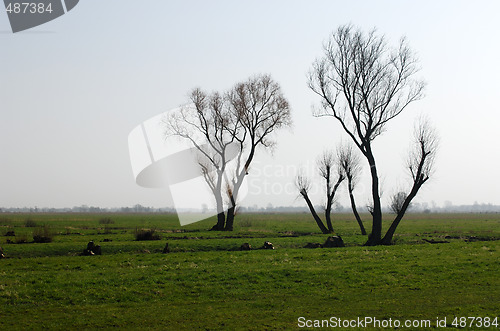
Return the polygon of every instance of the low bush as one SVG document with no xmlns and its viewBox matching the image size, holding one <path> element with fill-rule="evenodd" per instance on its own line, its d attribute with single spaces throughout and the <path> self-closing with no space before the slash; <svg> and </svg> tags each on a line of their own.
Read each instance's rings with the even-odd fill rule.
<svg viewBox="0 0 500 331">
<path fill-rule="evenodd" d="M 42 227 L 38 227 L 34 230 L 33 235 L 33 241 L 36 243 L 49 243 L 53 241 L 53 237 L 54 235 L 47 224 Z"/>
<path fill-rule="evenodd" d="M 135 233 L 135 240 L 137 241 L 156 240 L 160 240 L 160 238 L 159 234 L 157 234 L 155 229 L 140 229 L 136 228 Z"/>
</svg>

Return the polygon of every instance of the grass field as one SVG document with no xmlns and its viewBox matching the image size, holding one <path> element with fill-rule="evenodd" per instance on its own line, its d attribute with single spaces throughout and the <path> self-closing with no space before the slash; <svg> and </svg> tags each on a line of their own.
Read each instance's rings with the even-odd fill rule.
<svg viewBox="0 0 500 331">
<path fill-rule="evenodd" d="M 393 246 L 362 247 L 365 237 L 360 235 L 356 223 L 350 215 L 335 215 L 334 226 L 346 243 L 346 248 L 302 248 L 308 243 L 323 243 L 327 236 L 320 233 L 308 214 L 242 214 L 237 217 L 234 232 L 214 232 L 206 231 L 215 220 L 208 220 L 181 228 L 173 215 L 67 214 L 0 214 L 0 243 L 7 258 L 0 260 L 0 330 L 67 329 L 163 329 L 167 330 L 222 329 L 238 330 L 297 329 L 300 316 L 311 322 L 336 317 L 342 319 L 373 317 L 386 322 L 393 320 L 430 320 L 434 327 L 437 318 L 446 319 L 446 325 L 451 328 L 455 317 L 481 317 L 498 318 L 500 311 L 500 282 L 499 278 L 500 214 L 411 214 L 400 224 Z M 149 241 L 135 241 L 134 234 L 138 229 L 155 229 L 161 240 Z M 102 256 L 80 256 L 90 239 L 102 246 Z M 52 243 L 31 243 L 33 233 L 44 229 L 52 234 Z M 259 250 L 265 241 L 272 241 L 276 250 Z M 239 251 L 240 244 L 249 242 L 255 250 Z M 165 242 L 169 243 L 170 253 L 162 254 Z M 424 240 L 444 241 L 448 243 L 430 244 Z M 4 236 L 13 231 L 16 236 Z M 467 324 L 466 329 L 478 329 Z"/>
</svg>

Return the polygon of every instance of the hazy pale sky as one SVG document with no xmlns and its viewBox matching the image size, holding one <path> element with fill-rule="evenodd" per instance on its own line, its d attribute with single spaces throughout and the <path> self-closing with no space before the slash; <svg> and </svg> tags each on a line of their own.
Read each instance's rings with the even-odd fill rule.
<svg viewBox="0 0 500 331">
<path fill-rule="evenodd" d="M 500 204 L 500 153 L 498 149 L 500 113 L 497 97 L 500 87 L 499 1 L 274 1 L 179 1 L 83 0 L 70 12 L 52 22 L 12 35 L 5 10 L 0 12 L 0 207 L 70 207 L 84 204 L 105 207 L 135 205 L 162 207 L 170 204 L 169 190 L 141 188 L 135 184 L 130 165 L 127 142 L 128 133 L 144 120 L 185 103 L 189 89 L 224 90 L 256 73 L 269 73 L 280 83 L 293 111 L 294 127 L 276 135 L 277 145 L 273 155 L 261 149 L 250 175 L 250 194 L 244 205 L 302 205 L 293 186 L 295 171 L 301 167 L 310 168 L 318 155 L 326 148 L 333 148 L 345 135 L 333 119 L 312 117 L 310 107 L 319 101 L 306 85 L 306 75 L 314 59 L 321 55 L 323 41 L 341 24 L 351 23 L 366 30 L 376 27 L 393 44 L 404 34 L 419 58 L 422 69 L 417 75 L 427 81 L 426 97 L 390 123 L 385 134 L 376 140 L 375 147 L 385 198 L 408 182 L 403 168 L 414 119 L 423 114 L 431 119 L 441 138 L 435 176 L 421 191 L 415 201 L 462 204 L 478 202 Z M 368 200 L 369 177 L 365 175 L 357 193 L 361 205 Z"/>
</svg>

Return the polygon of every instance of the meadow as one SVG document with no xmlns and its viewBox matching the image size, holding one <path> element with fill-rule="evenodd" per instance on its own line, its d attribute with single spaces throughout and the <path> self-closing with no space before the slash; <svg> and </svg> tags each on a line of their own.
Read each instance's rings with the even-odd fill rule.
<svg viewBox="0 0 500 331">
<path fill-rule="evenodd" d="M 0 330 L 27 330 L 109 329 L 216 330 L 220 329 L 241 330 L 294 329 L 324 320 L 333 321 L 370 317 L 383 321 L 430 321 L 435 328 L 436 319 L 446 320 L 444 325 L 451 328 L 464 326 L 468 329 L 499 329 L 498 324 L 479 328 L 478 319 L 466 321 L 467 326 L 455 318 L 479 317 L 500 322 L 500 282 L 499 278 L 500 214 L 413 214 L 406 217 L 398 229 L 393 246 L 362 247 L 365 240 L 351 215 L 334 215 L 334 228 L 347 245 L 342 248 L 303 248 L 307 243 L 323 243 L 328 236 L 320 234 L 309 214 L 299 214 L 242 214 L 237 216 L 234 232 L 212 232 L 207 230 L 216 220 L 211 219 L 183 227 L 179 225 L 175 215 L 161 214 L 0 214 L 0 244 L 6 258 L 0 260 Z M 144 229 L 153 230 L 160 240 L 137 241 L 134 235 Z M 102 255 L 81 256 L 90 240 L 101 246 Z M 33 243 L 33 233 L 46 233 L 52 242 Z M 273 242 L 274 250 L 259 249 L 265 241 Z M 249 251 L 238 250 L 242 243 L 249 243 L 253 249 Z M 164 254 L 163 249 L 167 242 L 171 252 Z M 369 329 L 379 329 L 373 325 L 364 325 Z M 415 326 L 401 329 L 419 329 Z"/>
</svg>

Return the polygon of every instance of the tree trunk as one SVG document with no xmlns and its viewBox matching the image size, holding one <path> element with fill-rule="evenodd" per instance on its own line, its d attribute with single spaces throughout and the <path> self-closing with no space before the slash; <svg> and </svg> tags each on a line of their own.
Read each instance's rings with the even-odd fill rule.
<svg viewBox="0 0 500 331">
<path fill-rule="evenodd" d="M 239 195 L 239 190 L 242 184 L 247 173 L 247 168 L 243 168 L 236 178 L 236 182 L 233 182 L 233 186 L 232 191 L 228 190 L 228 195 L 230 200 L 231 206 L 228 210 L 225 228 L 223 229 L 226 231 L 233 231 L 234 220 L 236 208 L 236 204 L 238 193 Z M 253 153 L 251 153 L 251 157 L 253 157 Z"/>
<path fill-rule="evenodd" d="M 367 242 L 364 244 L 367 246 L 373 246 L 381 244 L 382 232 L 382 215 L 380 198 L 379 193 L 379 180 L 374 157 L 371 150 L 371 148 L 369 145 L 366 149 L 366 156 L 368 160 L 370 166 L 370 170 L 372 179 L 372 197 L 373 201 L 372 224 L 372 230 Z"/>
<path fill-rule="evenodd" d="M 227 231 L 233 231 L 234 218 L 235 214 L 236 203 L 235 200 L 234 195 L 232 195 L 231 194 L 230 199 L 232 205 L 228 210 L 227 214 L 226 223 L 224 230 Z"/>
<path fill-rule="evenodd" d="M 224 230 L 225 231 L 233 231 L 234 218 L 235 214 L 235 206 L 229 208 L 227 213 L 226 224 Z"/>
<path fill-rule="evenodd" d="M 331 219 L 331 208 L 333 196 L 330 191 L 330 180 L 331 168 L 327 165 L 325 170 L 326 172 L 325 176 L 326 182 L 326 199 L 325 218 L 328 230 L 332 233 L 334 232 Z"/>
<path fill-rule="evenodd" d="M 212 231 L 222 231 L 224 230 L 225 222 L 225 213 L 223 212 L 217 214 L 217 223 L 209 230 Z"/>
<path fill-rule="evenodd" d="M 354 197 L 351 183 L 350 182 L 348 183 L 349 189 L 350 201 L 352 210 L 355 217 L 357 221 L 361 231 L 362 236 L 367 234 L 364 226 L 356 207 L 355 201 Z"/>
<path fill-rule="evenodd" d="M 334 231 L 331 219 L 331 203 L 329 206 L 327 202 L 327 206 L 325 210 L 325 216 L 327 227 L 330 233 L 333 233 Z"/>
<path fill-rule="evenodd" d="M 313 217 L 323 234 L 329 234 L 330 232 L 325 226 L 322 221 L 317 214 L 307 194 L 303 194 L 303 196 L 308 206 Z"/>
<path fill-rule="evenodd" d="M 393 222 L 382 240 L 382 244 L 384 245 L 388 245 L 392 244 L 392 240 L 396 229 L 404 215 L 404 213 L 399 213 Z"/>
<path fill-rule="evenodd" d="M 218 211 L 217 218 L 217 222 L 211 229 L 211 231 L 223 231 L 225 226 L 225 218 L 224 207 L 222 197 L 220 194 L 220 183 L 219 185 L 219 189 L 218 193 L 215 193 L 216 203 L 217 213 Z"/>
<path fill-rule="evenodd" d="M 331 211 L 334 198 L 338 188 L 343 180 L 344 180 L 344 176 L 339 176 L 339 177 L 333 188 L 333 189 L 330 193 L 329 190 L 329 179 L 326 181 L 328 181 L 327 188 L 327 202 L 325 211 L 325 215 L 327 226 L 330 232 L 334 234 L 334 231 L 331 218 Z"/>
</svg>

